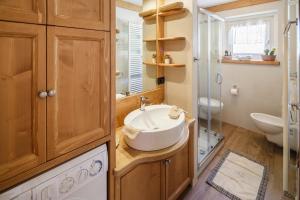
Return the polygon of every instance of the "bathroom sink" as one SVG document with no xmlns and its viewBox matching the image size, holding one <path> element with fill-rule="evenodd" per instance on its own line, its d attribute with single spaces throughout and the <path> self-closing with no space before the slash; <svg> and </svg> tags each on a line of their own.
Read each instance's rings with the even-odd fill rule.
<svg viewBox="0 0 300 200">
<path fill-rule="evenodd" d="M 182 111 L 178 119 L 172 119 L 168 116 L 171 106 L 167 105 L 152 105 L 150 106 L 146 106 L 144 112 L 138 109 L 128 114 L 124 120 L 124 125 L 132 127 L 139 130 L 139 134 L 134 138 L 132 139 L 125 135 L 125 140 L 128 145 L 133 148 L 144 151 L 152 151 L 162 149 L 170 146 L 178 142 L 184 133 L 185 115 Z"/>
</svg>

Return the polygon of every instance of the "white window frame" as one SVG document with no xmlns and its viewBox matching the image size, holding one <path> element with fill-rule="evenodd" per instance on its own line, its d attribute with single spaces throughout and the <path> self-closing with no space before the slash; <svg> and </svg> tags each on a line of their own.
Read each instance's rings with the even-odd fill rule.
<svg viewBox="0 0 300 200">
<path fill-rule="evenodd" d="M 237 54 L 237 55 L 232 52 L 232 45 L 230 44 L 229 37 L 229 31 L 232 24 L 245 23 L 249 21 L 269 20 L 269 26 L 270 24 L 269 31 L 269 43 L 265 48 L 271 49 L 274 48 L 278 49 L 277 48 L 278 41 L 277 40 L 278 34 L 276 30 L 278 29 L 278 17 L 276 13 L 272 13 L 270 14 L 266 14 L 256 15 L 252 14 L 248 16 L 246 15 L 245 15 L 241 17 L 233 17 L 229 19 L 226 19 L 225 23 L 224 40 L 224 47 L 223 51 L 224 53 L 226 49 L 227 50 L 232 53 L 233 58 L 237 58 L 239 56 L 245 56 L 249 55 L 255 60 L 260 60 L 260 54 L 247 53 L 241 54 Z M 263 54 L 264 52 L 260 53 Z"/>
</svg>

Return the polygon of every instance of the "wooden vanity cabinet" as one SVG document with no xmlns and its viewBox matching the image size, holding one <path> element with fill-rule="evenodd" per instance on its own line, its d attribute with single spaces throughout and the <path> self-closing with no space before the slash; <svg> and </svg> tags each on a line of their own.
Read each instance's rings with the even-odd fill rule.
<svg viewBox="0 0 300 200">
<path fill-rule="evenodd" d="M 148 200 L 173 200 L 177 199 L 184 190 L 191 182 L 189 171 L 189 146 L 187 143 L 184 148 L 180 150 L 170 157 L 159 161 L 140 164 L 126 174 L 120 178 L 120 186 L 119 193 L 120 197 L 116 199 L 127 200 L 141 200 L 139 199 Z"/>
<path fill-rule="evenodd" d="M 39 165 L 46 161 L 46 98 L 39 98 L 38 93 L 46 90 L 46 27 L 38 25 L 14 23 L 10 22 L 0 22 L 0 116 L 0 182 L 7 179 L 14 177 L 19 174 Z"/>
<path fill-rule="evenodd" d="M 46 22 L 46 0 L 1 0 L 0 3 L 0 20 L 29 23 L 41 24 L 45 24 Z"/>
<path fill-rule="evenodd" d="M 121 189 L 120 194 L 122 200 L 141 200 L 139 199 L 148 200 L 160 200 L 164 199 L 164 191 L 165 185 L 164 172 L 165 166 L 163 161 L 153 162 L 149 163 L 141 164 L 136 167 L 121 178 L 120 183 Z"/>
<path fill-rule="evenodd" d="M 109 65 L 110 61 L 110 36 L 108 32 L 100 31 L 75 29 L 60 27 L 48 27 L 47 32 L 47 91 L 55 91 L 55 95 L 47 98 L 47 160 L 52 159 L 99 139 L 110 134 L 110 69 Z"/>
<path fill-rule="evenodd" d="M 183 191 L 190 182 L 191 179 L 189 175 L 189 158 L 188 145 L 186 145 L 183 149 L 179 151 L 174 155 L 168 159 L 165 160 L 166 174 L 166 199 L 169 200 L 174 200 L 178 198 L 178 197 Z"/>
<path fill-rule="evenodd" d="M 109 31 L 110 27 L 110 0 L 78 0 L 74 1 L 66 0 L 47 0 L 48 6 L 48 13 L 47 24 L 69 27 L 100 30 L 105 30 Z"/>
</svg>

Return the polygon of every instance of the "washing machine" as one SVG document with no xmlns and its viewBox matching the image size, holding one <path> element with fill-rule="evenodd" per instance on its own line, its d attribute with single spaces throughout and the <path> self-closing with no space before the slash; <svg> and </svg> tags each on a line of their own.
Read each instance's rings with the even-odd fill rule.
<svg viewBox="0 0 300 200">
<path fill-rule="evenodd" d="M 59 166 L 8 191 L 0 194 L 0 200 L 107 200 L 107 182 L 108 160 L 107 149 L 106 145 L 103 145 L 90 151 Z"/>
</svg>

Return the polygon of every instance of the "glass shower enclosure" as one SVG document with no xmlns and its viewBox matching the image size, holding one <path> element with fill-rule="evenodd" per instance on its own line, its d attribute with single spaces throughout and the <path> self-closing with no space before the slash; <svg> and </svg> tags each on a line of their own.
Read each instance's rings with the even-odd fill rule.
<svg viewBox="0 0 300 200">
<path fill-rule="evenodd" d="M 205 10 L 200 8 L 198 14 L 198 48 L 197 69 L 198 90 L 197 94 L 198 100 L 198 149 L 197 153 L 198 161 L 198 172 L 201 173 L 201 169 L 205 167 L 214 154 L 221 145 L 223 141 L 222 126 L 222 113 L 223 105 L 221 97 L 221 91 L 223 79 L 220 68 L 222 36 L 221 32 L 224 26 L 224 20 L 221 18 Z"/>
</svg>

